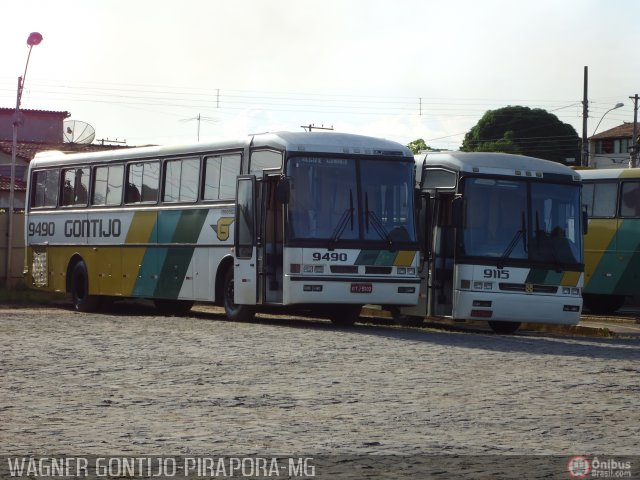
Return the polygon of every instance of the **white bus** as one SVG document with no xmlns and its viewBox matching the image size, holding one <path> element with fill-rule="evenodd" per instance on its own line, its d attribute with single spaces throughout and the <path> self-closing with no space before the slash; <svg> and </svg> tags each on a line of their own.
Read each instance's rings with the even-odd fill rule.
<svg viewBox="0 0 640 480">
<path fill-rule="evenodd" d="M 410 150 L 397 143 L 365 136 L 320 132 L 283 132 L 249 136 L 239 141 L 122 149 L 104 152 L 71 154 L 49 152 L 36 157 L 30 164 L 27 198 L 25 275 L 34 288 L 70 293 L 76 310 L 95 310 L 105 296 L 152 299 L 161 310 L 177 313 L 188 311 L 195 301 L 223 304 L 229 319 L 250 320 L 259 306 L 293 306 L 345 325 L 355 322 L 363 304 L 410 305 L 417 303 L 419 281 L 414 206 L 415 163 Z"/>
<path fill-rule="evenodd" d="M 456 320 L 486 320 L 495 332 L 512 333 L 523 323 L 578 324 L 582 305 L 581 290 L 583 283 L 583 253 L 582 240 L 584 219 L 581 207 L 581 183 L 578 173 L 561 164 L 525 156 L 496 153 L 441 152 L 416 155 L 418 184 L 422 198 L 418 213 L 419 233 L 421 237 L 421 263 L 422 281 L 420 299 L 418 306 L 396 310 L 397 321 L 410 323 L 421 322 L 424 316 L 447 317 Z"/>
</svg>

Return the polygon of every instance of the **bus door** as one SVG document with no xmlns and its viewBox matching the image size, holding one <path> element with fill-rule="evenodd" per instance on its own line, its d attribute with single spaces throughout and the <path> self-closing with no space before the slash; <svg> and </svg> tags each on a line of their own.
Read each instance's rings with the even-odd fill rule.
<svg viewBox="0 0 640 480">
<path fill-rule="evenodd" d="M 256 180 L 254 175 L 238 176 L 236 193 L 235 230 L 234 246 L 235 250 L 234 269 L 234 303 L 241 305 L 255 305 L 257 301 L 258 290 L 257 277 L 257 263 L 256 200 L 255 196 Z"/>
<path fill-rule="evenodd" d="M 455 240 L 455 230 L 452 220 L 452 202 L 455 195 L 437 193 L 435 197 L 435 203 L 433 207 L 433 237 L 431 241 L 431 258 L 429 264 L 429 295 L 428 314 L 438 316 L 451 316 L 453 309 L 454 262 Z"/>
<path fill-rule="evenodd" d="M 262 207 L 260 227 L 261 231 L 258 236 L 261 240 L 260 244 L 261 250 L 261 266 L 259 270 L 262 278 L 261 285 L 264 289 L 262 297 L 266 303 L 276 303 L 281 304 L 283 300 L 283 209 L 283 204 L 277 200 L 276 191 L 281 175 L 277 174 L 265 174 L 261 192 L 263 201 L 259 202 Z"/>
</svg>

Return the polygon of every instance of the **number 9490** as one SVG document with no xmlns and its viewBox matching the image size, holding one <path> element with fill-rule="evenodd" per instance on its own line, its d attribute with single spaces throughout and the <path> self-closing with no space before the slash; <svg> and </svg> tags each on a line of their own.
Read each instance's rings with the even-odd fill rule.
<svg viewBox="0 0 640 480">
<path fill-rule="evenodd" d="M 329 252 L 324 253 L 318 252 L 313 252 L 312 257 L 314 261 L 323 261 L 336 262 L 347 262 L 347 253 Z"/>
</svg>

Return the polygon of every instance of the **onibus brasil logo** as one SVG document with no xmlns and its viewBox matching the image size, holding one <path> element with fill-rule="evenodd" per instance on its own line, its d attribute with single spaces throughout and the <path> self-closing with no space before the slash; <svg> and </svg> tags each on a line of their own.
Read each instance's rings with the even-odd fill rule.
<svg viewBox="0 0 640 480">
<path fill-rule="evenodd" d="M 594 457 L 591 459 L 582 455 L 578 455 L 570 458 L 567 466 L 567 470 L 571 478 L 575 479 L 594 478 L 631 478 L 631 462 L 618 460 L 610 458 L 604 460 Z"/>
</svg>

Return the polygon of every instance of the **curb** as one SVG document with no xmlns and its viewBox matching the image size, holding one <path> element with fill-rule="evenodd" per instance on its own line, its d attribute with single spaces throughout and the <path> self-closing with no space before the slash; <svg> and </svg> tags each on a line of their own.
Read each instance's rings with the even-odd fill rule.
<svg viewBox="0 0 640 480">
<path fill-rule="evenodd" d="M 518 331 L 539 332 L 605 338 L 614 338 L 619 335 L 607 328 L 601 327 L 592 327 L 580 324 L 574 325 L 540 324 L 530 323 L 523 323 Z M 425 317 L 425 326 L 432 325 L 441 325 L 449 327 L 456 327 L 464 331 L 465 327 L 487 327 L 487 322 L 479 321 L 464 321 L 460 322 L 448 319 L 430 318 Z M 363 307 L 361 313 L 361 317 L 367 317 L 378 318 L 388 320 L 392 319 L 391 313 L 385 310 L 375 308 Z"/>
</svg>

